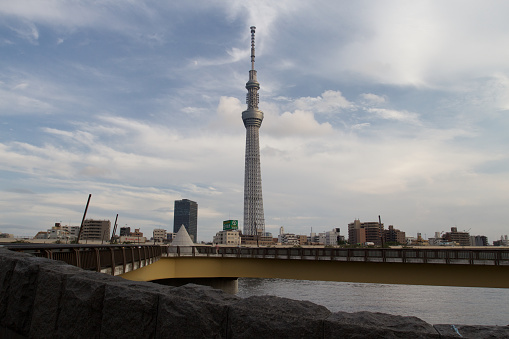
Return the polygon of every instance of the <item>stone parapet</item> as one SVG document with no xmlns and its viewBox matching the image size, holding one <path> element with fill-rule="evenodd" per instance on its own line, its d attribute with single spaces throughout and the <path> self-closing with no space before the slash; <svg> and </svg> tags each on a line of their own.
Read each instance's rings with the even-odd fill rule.
<svg viewBox="0 0 509 339">
<path fill-rule="evenodd" d="M 0 248 L 0 337 L 5 338 L 212 338 L 429 338 L 509 338 L 509 327 L 445 325 L 431 325 L 418 318 L 366 312 L 349 313 L 343 312 L 331 313 L 327 308 L 308 302 L 268 296 L 251 297 L 243 299 L 209 287 L 190 284 L 180 287 L 173 287 L 143 282 L 134 282 L 110 275 L 88 271 L 61 262 L 10 251 Z"/>
</svg>

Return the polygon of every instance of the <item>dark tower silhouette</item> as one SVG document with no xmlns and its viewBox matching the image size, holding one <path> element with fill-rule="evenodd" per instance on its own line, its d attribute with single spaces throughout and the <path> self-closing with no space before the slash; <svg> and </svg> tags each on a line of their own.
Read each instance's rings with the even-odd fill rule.
<svg viewBox="0 0 509 339">
<path fill-rule="evenodd" d="M 176 200 L 174 206 L 174 225 L 173 232 L 177 233 L 182 225 L 184 225 L 188 233 L 192 238 L 193 242 L 197 243 L 197 223 L 198 205 L 196 202 L 186 199 Z"/>
</svg>

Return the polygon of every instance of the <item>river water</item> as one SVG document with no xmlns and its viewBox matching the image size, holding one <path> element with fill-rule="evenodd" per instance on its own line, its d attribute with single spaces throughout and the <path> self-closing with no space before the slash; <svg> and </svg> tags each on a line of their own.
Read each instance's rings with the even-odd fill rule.
<svg viewBox="0 0 509 339">
<path fill-rule="evenodd" d="M 277 279 L 239 278 L 238 283 L 238 296 L 245 297 L 256 295 L 271 295 L 298 300 L 307 300 L 326 307 L 333 312 L 343 311 L 348 312 L 366 311 L 387 313 L 396 315 L 415 316 L 431 324 L 495 325 L 504 326 L 509 324 L 509 289 L 453 287 L 401 285 L 333 282 Z"/>
</svg>

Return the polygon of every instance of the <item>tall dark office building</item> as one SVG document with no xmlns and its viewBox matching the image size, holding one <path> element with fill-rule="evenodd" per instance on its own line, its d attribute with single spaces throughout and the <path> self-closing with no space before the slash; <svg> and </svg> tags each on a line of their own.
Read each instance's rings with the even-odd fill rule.
<svg viewBox="0 0 509 339">
<path fill-rule="evenodd" d="M 185 226 L 186 230 L 191 237 L 193 242 L 197 243 L 197 223 L 198 205 L 196 202 L 186 199 L 176 200 L 174 206 L 174 225 L 173 232 L 177 233 L 183 224 Z"/>
</svg>

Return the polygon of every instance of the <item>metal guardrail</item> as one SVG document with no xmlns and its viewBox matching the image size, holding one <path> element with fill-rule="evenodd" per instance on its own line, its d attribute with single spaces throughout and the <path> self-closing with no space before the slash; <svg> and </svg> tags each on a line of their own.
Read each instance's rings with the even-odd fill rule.
<svg viewBox="0 0 509 339">
<path fill-rule="evenodd" d="M 111 274 L 115 275 L 115 267 L 121 273 L 147 265 L 163 256 L 178 257 L 214 257 L 237 258 L 284 259 L 297 260 L 319 260 L 357 262 L 407 263 L 434 264 L 498 265 L 509 266 L 509 249 L 481 249 L 447 248 L 434 249 L 424 248 L 296 248 L 270 247 L 224 247 L 202 246 L 172 246 L 150 245 L 97 245 L 15 244 L 3 246 L 10 250 L 30 253 L 36 256 L 63 261 L 69 264 L 88 270 L 102 271 L 110 269 Z"/>
<path fill-rule="evenodd" d="M 174 247 L 169 246 L 168 251 L 168 256 L 192 256 L 250 258 L 277 259 L 312 260 L 348 261 L 355 262 L 411 263 L 434 264 L 456 264 L 479 265 L 509 265 L 509 249 L 466 249 L 450 248 L 444 249 L 394 248 L 288 248 L 266 247 L 236 247 L 180 246 Z"/>
<path fill-rule="evenodd" d="M 135 266 L 140 267 L 145 266 L 165 255 L 167 246 L 151 245 L 86 245 L 78 244 L 74 245 L 36 244 L 27 245 L 4 245 L 4 247 L 12 251 L 24 252 L 32 254 L 38 257 L 43 257 L 55 260 L 59 260 L 86 270 L 94 270 L 99 272 L 107 269 L 111 269 L 111 274 L 115 276 L 115 268 L 120 266 L 123 273 L 125 273 L 129 265 L 133 270 Z"/>
</svg>

